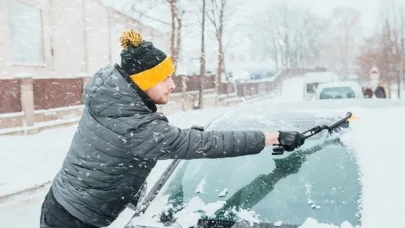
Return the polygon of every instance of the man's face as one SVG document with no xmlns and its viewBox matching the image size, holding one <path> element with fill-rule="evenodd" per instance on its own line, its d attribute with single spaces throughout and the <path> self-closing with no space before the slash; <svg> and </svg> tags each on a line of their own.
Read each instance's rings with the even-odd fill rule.
<svg viewBox="0 0 405 228">
<path fill-rule="evenodd" d="M 162 104 L 167 104 L 169 99 L 169 96 L 171 93 L 175 88 L 176 87 L 170 75 L 166 79 L 157 84 L 153 87 L 145 91 L 146 94 L 153 100 L 155 104 L 159 104 L 164 105 Z"/>
</svg>

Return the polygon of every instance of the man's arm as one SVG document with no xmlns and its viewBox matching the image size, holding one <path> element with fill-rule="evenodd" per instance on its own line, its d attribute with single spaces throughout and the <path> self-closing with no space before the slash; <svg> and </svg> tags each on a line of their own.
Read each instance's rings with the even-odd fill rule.
<svg viewBox="0 0 405 228">
<path fill-rule="evenodd" d="M 211 158 L 220 158 L 241 156 L 260 153 L 266 145 L 278 144 L 278 133 L 269 133 L 265 134 L 260 131 L 204 131 L 192 129 L 181 129 L 170 125 L 166 122 L 161 120 L 156 120 L 149 123 L 141 129 L 131 134 L 131 151 L 134 156 L 160 160 L 167 159 L 188 159 Z"/>
</svg>

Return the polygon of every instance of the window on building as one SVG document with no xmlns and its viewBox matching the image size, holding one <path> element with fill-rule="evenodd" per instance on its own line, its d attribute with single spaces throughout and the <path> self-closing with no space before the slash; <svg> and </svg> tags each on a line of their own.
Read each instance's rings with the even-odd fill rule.
<svg viewBox="0 0 405 228">
<path fill-rule="evenodd" d="M 38 9 L 29 5 L 21 3 L 16 1 L 12 1 L 10 5 L 10 21 L 13 63 L 35 65 L 40 65 L 44 64 L 44 53 L 42 39 L 42 28 L 41 11 Z"/>
</svg>

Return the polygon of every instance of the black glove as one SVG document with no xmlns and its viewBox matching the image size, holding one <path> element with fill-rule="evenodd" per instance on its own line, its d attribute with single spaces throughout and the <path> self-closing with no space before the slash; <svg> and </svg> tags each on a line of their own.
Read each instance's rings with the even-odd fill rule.
<svg viewBox="0 0 405 228">
<path fill-rule="evenodd" d="M 285 132 L 279 131 L 279 135 L 278 140 L 280 144 L 279 145 L 283 146 L 285 150 L 290 152 L 294 150 L 304 144 L 305 140 L 305 136 L 298 132 L 294 131 L 287 131 Z"/>
</svg>

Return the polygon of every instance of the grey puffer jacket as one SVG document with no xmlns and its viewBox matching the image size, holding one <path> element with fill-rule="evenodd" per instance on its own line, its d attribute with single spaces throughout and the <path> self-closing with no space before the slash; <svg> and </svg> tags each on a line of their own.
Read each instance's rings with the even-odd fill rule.
<svg viewBox="0 0 405 228">
<path fill-rule="evenodd" d="M 182 129 L 169 125 L 167 118 L 162 114 L 156 112 L 156 107 L 146 94 L 139 89 L 119 67 L 119 65 L 104 67 L 91 78 L 86 87 L 83 96 L 85 107 L 79 125 L 61 169 L 53 181 L 52 188 L 56 199 L 65 209 L 80 220 L 98 227 L 102 227 L 110 225 L 126 207 L 145 181 L 151 170 L 159 159 L 188 159 L 233 157 L 260 153 L 264 147 L 264 134 L 260 131 L 219 132 L 209 131 L 200 131 L 192 129 Z"/>
</svg>

